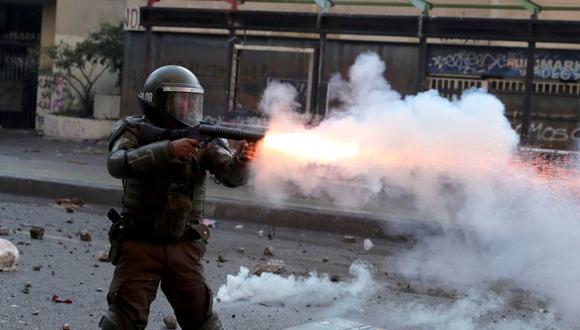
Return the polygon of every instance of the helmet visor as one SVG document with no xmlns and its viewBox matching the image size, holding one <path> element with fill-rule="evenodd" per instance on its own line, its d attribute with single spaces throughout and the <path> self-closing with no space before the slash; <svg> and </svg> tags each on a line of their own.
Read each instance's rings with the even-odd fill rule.
<svg viewBox="0 0 580 330">
<path fill-rule="evenodd" d="M 189 92 L 167 92 L 167 95 L 165 107 L 167 113 L 175 119 L 187 125 L 192 126 L 197 125 L 202 118 L 203 100 L 203 93 Z"/>
</svg>

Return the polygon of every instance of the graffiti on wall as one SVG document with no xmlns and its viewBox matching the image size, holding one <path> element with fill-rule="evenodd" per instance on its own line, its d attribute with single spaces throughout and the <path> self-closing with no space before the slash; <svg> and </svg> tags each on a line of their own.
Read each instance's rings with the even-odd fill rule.
<svg viewBox="0 0 580 330">
<path fill-rule="evenodd" d="M 428 72 L 432 74 L 482 75 L 521 78 L 525 76 L 527 61 L 527 55 L 525 50 L 512 49 L 467 47 L 430 47 L 428 57 Z M 546 79 L 570 81 L 580 81 L 580 52 L 566 51 L 559 52 L 540 50 L 535 55 L 534 76 L 538 79 Z"/>
<path fill-rule="evenodd" d="M 546 124 L 542 122 L 531 122 L 529 130 L 529 137 L 532 141 L 536 141 L 540 143 L 547 143 L 552 145 L 557 144 L 565 148 L 567 144 L 576 145 L 580 144 L 580 127 L 576 127 L 568 128 L 557 125 Z M 515 131 L 521 132 L 521 123 L 515 126 Z"/>
</svg>

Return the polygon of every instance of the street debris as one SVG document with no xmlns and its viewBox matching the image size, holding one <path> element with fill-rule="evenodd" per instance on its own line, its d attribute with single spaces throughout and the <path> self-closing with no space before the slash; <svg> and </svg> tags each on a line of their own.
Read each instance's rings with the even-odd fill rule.
<svg viewBox="0 0 580 330">
<path fill-rule="evenodd" d="M 71 224 L 75 223 L 74 222 L 73 218 L 68 218 L 66 221 L 66 223 Z"/>
<path fill-rule="evenodd" d="M 238 253 L 243 254 L 245 250 L 243 247 L 238 247 L 237 250 Z"/>
<path fill-rule="evenodd" d="M 217 262 L 222 263 L 223 263 L 227 262 L 227 259 L 222 256 L 223 255 L 218 255 L 217 260 Z"/>
<path fill-rule="evenodd" d="M 355 236 L 345 235 L 342 240 L 345 243 L 356 243 L 356 238 Z"/>
<path fill-rule="evenodd" d="M 166 328 L 169 329 L 177 329 L 177 322 L 174 316 L 165 316 L 163 320 Z"/>
<path fill-rule="evenodd" d="M 56 204 L 61 207 L 65 209 L 67 213 L 73 213 L 75 208 L 81 207 L 84 205 L 84 201 L 82 199 L 78 198 L 61 198 L 56 200 Z"/>
<path fill-rule="evenodd" d="M 16 262 L 19 256 L 19 252 L 15 245 L 9 241 L 4 239 L 0 239 L 0 271 L 5 272 L 12 271 L 16 270 Z"/>
<path fill-rule="evenodd" d="M 72 304 L 72 300 L 70 299 L 61 299 L 58 295 L 54 294 L 51 299 L 54 303 L 59 303 Z"/>
<path fill-rule="evenodd" d="M 110 260 L 106 251 L 98 250 L 96 253 L 96 258 L 98 261 L 105 262 L 109 262 Z"/>
<path fill-rule="evenodd" d="M 90 233 L 87 230 L 83 229 L 78 234 L 81 241 L 86 241 L 84 242 L 92 241 L 92 237 Z"/>
<path fill-rule="evenodd" d="M 268 239 L 272 240 L 273 238 L 274 240 L 275 234 L 275 227 L 273 226 L 271 226 L 268 234 Z"/>
<path fill-rule="evenodd" d="M 0 236 L 9 236 L 10 234 L 10 230 L 6 227 L 0 226 Z"/>
<path fill-rule="evenodd" d="M 87 165 L 89 163 L 86 161 L 72 159 L 68 159 L 67 162 L 75 164 L 83 165 Z"/>
<path fill-rule="evenodd" d="M 62 327 L 62 330 L 70 330 L 71 328 L 69 324 L 68 323 L 64 323 Z"/>
<path fill-rule="evenodd" d="M 365 251 L 367 251 L 373 248 L 374 245 L 370 239 L 365 239 L 363 242 L 363 247 Z"/>
<path fill-rule="evenodd" d="M 42 267 L 42 265 L 36 265 L 32 267 L 33 271 L 40 271 Z"/>
<path fill-rule="evenodd" d="M 69 206 L 74 207 L 76 208 L 81 207 L 84 205 L 84 201 L 82 199 L 78 198 L 60 198 L 56 200 L 56 203 L 58 206 L 65 207 Z"/>
<path fill-rule="evenodd" d="M 32 239 L 36 239 L 40 240 L 43 239 L 44 231 L 44 227 L 38 226 L 32 226 L 30 229 L 30 236 Z"/>
<path fill-rule="evenodd" d="M 274 255 L 273 250 L 274 252 L 274 248 L 271 246 L 267 246 L 269 247 L 266 247 L 263 253 L 264 256 L 272 256 Z"/>
<path fill-rule="evenodd" d="M 217 220 L 207 219 L 203 219 L 202 221 L 202 225 L 203 224 L 210 228 L 215 228 L 217 226 L 218 222 Z"/>
<path fill-rule="evenodd" d="M 241 230 L 243 229 L 243 225 L 237 225 L 236 224 L 235 229 L 240 230 Z"/>
<path fill-rule="evenodd" d="M 255 269 L 254 274 L 259 276 L 263 273 L 272 273 L 276 274 L 281 273 L 284 269 L 285 265 L 283 260 L 279 259 L 270 259 L 266 264 L 262 265 L 258 265 Z"/>
<path fill-rule="evenodd" d="M 263 237 L 264 231 L 263 230 L 259 230 L 257 233 L 259 237 Z"/>
</svg>

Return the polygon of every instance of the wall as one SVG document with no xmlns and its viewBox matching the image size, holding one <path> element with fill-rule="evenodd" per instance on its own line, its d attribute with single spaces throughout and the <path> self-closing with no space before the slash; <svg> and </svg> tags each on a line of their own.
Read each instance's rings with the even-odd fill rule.
<svg viewBox="0 0 580 330">
<path fill-rule="evenodd" d="M 204 115 L 216 119 L 230 116 L 225 110 L 226 105 L 225 92 L 229 85 L 226 81 L 227 77 L 227 35 L 202 35 L 171 33 L 153 33 L 151 66 L 156 67 L 168 64 L 182 65 L 193 71 L 199 78 L 206 91 L 204 102 Z M 323 71 L 323 84 L 327 82 L 333 74 L 340 72 L 345 74 L 358 54 L 370 50 L 378 52 L 387 64 L 387 76 L 394 89 L 403 94 L 413 93 L 415 84 L 415 75 L 408 72 L 415 72 L 417 58 L 415 45 L 328 40 L 327 45 L 327 54 Z M 242 105 L 250 111 L 255 110 L 255 105 L 267 83 L 268 78 L 303 80 L 307 79 L 307 56 L 272 52 L 244 51 L 240 71 L 240 93 Z M 125 65 L 122 76 L 121 115 L 140 114 L 136 96 L 144 81 L 143 68 L 143 32 L 127 32 L 125 55 Z M 241 39 L 246 45 L 261 45 L 305 48 L 318 46 L 318 40 L 279 38 L 249 36 Z M 326 90 L 323 85 L 321 104 L 325 103 Z"/>
<path fill-rule="evenodd" d="M 98 30 L 102 23 L 118 24 L 124 19 L 125 0 L 58 0 L 56 6 L 56 16 L 55 37 L 54 42 L 57 43 L 61 41 L 75 43 L 82 39 L 91 32 Z M 118 93 L 117 82 L 117 75 L 106 73 L 99 80 L 94 88 L 95 93 L 112 94 Z"/>
<path fill-rule="evenodd" d="M 73 44 L 83 39 L 88 33 L 98 30 L 101 24 L 106 22 L 116 24 L 122 22 L 124 16 L 125 0 L 55 0 L 46 2 L 43 7 L 43 13 L 41 39 L 41 46 L 44 47 L 56 44 L 62 41 L 68 43 Z M 36 130 L 44 130 L 44 115 L 55 111 L 52 106 L 55 96 L 51 91 L 50 83 L 46 76 L 40 75 L 38 81 Z M 111 74 L 107 72 L 97 82 L 93 89 L 96 94 L 119 94 L 117 74 Z M 40 60 L 46 63 L 46 57 Z"/>
</svg>

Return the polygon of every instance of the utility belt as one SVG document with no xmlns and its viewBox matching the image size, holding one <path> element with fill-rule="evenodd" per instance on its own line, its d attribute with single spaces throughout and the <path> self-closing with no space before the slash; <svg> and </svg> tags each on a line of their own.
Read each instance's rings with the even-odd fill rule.
<svg viewBox="0 0 580 330">
<path fill-rule="evenodd" d="M 162 243 L 171 243 L 184 240 L 195 241 L 200 241 L 207 245 L 210 235 L 208 227 L 199 221 L 200 217 L 196 214 L 190 214 L 182 225 L 183 220 L 177 219 L 170 219 L 166 217 L 158 217 L 150 218 L 131 210 L 123 209 L 123 216 L 114 209 L 109 209 L 108 216 L 112 223 L 108 234 L 111 245 L 109 253 L 109 259 L 115 266 L 120 256 L 120 250 L 122 242 L 126 240 L 137 240 Z"/>
</svg>

